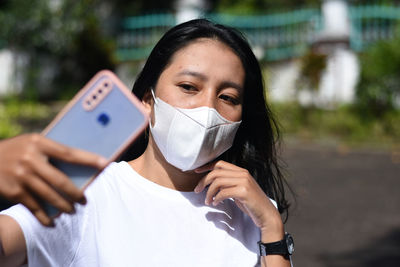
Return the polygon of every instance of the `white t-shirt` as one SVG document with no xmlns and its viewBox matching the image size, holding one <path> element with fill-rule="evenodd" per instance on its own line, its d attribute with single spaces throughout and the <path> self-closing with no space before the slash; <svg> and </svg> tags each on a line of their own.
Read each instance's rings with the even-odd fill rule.
<svg viewBox="0 0 400 267">
<path fill-rule="evenodd" d="M 42 227 L 26 208 L 19 204 L 1 213 L 11 216 L 21 225 L 26 241 L 29 266 L 80 266 L 84 267 L 93 266 L 174 266 L 197 266 L 201 267 L 220 266 L 260 266 L 257 243 L 260 239 L 260 232 L 249 217 L 240 210 L 230 198 L 215 207 L 204 205 L 205 193 L 181 192 L 164 187 L 150 181 L 136 173 L 127 162 L 111 163 L 88 188 L 85 193 L 89 202 L 84 206 L 76 205 L 77 212 L 73 215 L 64 214 L 57 218 L 55 228 Z"/>
</svg>

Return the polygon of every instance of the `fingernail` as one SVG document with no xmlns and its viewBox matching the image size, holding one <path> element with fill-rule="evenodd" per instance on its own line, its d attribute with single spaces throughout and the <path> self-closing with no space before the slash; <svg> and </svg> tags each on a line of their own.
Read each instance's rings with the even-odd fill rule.
<svg viewBox="0 0 400 267">
<path fill-rule="evenodd" d="M 55 227 L 55 223 L 53 219 L 51 219 L 48 225 L 50 227 Z"/>
<path fill-rule="evenodd" d="M 71 215 L 76 213 L 76 210 L 74 206 L 72 206 L 72 208 L 70 212 L 69 211 L 69 215 L 70 213 Z"/>
<path fill-rule="evenodd" d="M 78 202 L 82 205 L 86 205 L 87 202 L 86 197 L 84 197 Z"/>
<path fill-rule="evenodd" d="M 196 186 L 194 189 L 195 194 L 196 193 L 199 193 L 199 188 Z"/>
<path fill-rule="evenodd" d="M 46 226 L 49 227 L 54 227 L 55 225 L 52 219 L 45 215 L 44 213 L 39 212 L 35 214 L 36 216 L 39 220 L 40 221 Z"/>
<path fill-rule="evenodd" d="M 98 162 L 100 167 L 105 167 L 107 165 L 108 161 L 106 158 L 101 157 Z"/>
</svg>

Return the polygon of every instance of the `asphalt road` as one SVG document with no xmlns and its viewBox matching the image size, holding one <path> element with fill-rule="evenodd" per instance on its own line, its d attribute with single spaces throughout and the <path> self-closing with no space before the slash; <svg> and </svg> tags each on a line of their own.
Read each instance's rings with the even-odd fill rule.
<svg viewBox="0 0 400 267">
<path fill-rule="evenodd" d="M 346 149 L 326 148 L 320 146 L 303 144 L 287 146 L 284 150 L 284 158 L 288 166 L 290 184 L 297 195 L 297 202 L 293 206 L 285 229 L 295 237 L 295 253 L 293 257 L 295 267 L 318 267 L 322 266 L 333 267 L 396 267 L 400 266 L 400 151 L 395 152 L 371 151 L 364 150 L 352 151 Z"/>
</svg>

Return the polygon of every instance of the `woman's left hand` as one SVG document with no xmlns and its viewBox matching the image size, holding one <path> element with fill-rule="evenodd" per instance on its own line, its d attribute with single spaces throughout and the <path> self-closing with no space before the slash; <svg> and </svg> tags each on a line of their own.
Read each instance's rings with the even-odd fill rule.
<svg viewBox="0 0 400 267">
<path fill-rule="evenodd" d="M 219 161 L 210 163 L 196 169 L 195 170 L 196 173 L 201 173 L 209 171 L 199 182 L 195 189 L 196 194 L 202 191 L 209 185 L 205 201 L 206 206 L 211 204 L 215 206 L 225 199 L 232 198 L 240 209 L 252 218 L 253 222 L 260 228 L 263 242 L 282 240 L 284 233 L 282 220 L 278 211 L 260 187 L 256 181 L 247 170 L 230 163 L 221 160 Z"/>
</svg>

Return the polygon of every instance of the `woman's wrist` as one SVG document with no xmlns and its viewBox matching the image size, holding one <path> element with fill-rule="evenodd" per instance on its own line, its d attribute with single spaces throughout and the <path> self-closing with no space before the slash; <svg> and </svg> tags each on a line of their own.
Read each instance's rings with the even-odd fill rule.
<svg viewBox="0 0 400 267">
<path fill-rule="evenodd" d="M 261 242 L 266 243 L 279 241 L 283 239 L 285 234 L 284 227 L 283 223 L 280 217 L 278 218 L 269 223 L 268 225 L 260 228 L 261 238 Z"/>
</svg>

